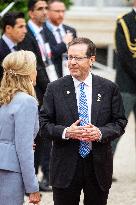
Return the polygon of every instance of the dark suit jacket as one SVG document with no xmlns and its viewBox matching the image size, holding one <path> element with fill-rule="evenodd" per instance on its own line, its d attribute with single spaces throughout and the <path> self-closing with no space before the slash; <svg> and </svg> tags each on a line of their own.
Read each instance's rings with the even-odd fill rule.
<svg viewBox="0 0 136 205">
<path fill-rule="evenodd" d="M 67 51 L 66 44 L 63 42 L 59 43 L 59 44 L 57 43 L 55 38 L 51 30 L 47 27 L 46 22 L 44 25 L 45 33 L 47 40 L 49 43 L 51 47 L 52 53 L 52 59 L 55 65 L 56 70 L 59 77 L 62 77 L 62 54 L 66 52 Z M 69 31 L 72 33 L 74 38 L 76 37 L 76 30 L 73 28 L 69 26 L 63 24 L 63 27 L 66 32 Z"/>
<path fill-rule="evenodd" d="M 120 88 L 121 92 L 125 92 L 132 93 L 136 94 L 136 58 L 134 58 L 127 45 L 125 36 L 121 25 L 119 20 L 118 18 L 117 25 L 117 26 L 115 34 L 116 49 L 117 59 L 117 70 L 116 81 Z M 136 45 L 136 24 L 136 14 L 134 10 L 133 10 L 129 13 L 128 13 L 122 17 L 126 24 L 127 25 L 130 36 L 130 41 L 134 44 Z M 135 45 L 135 50 L 136 48 L 136 46 Z"/>
<path fill-rule="evenodd" d="M 28 50 L 32 51 L 36 55 L 37 61 L 37 75 L 36 86 L 35 88 L 37 97 L 39 101 L 40 106 L 42 105 L 43 97 L 44 94 L 48 83 L 49 83 L 49 80 L 45 69 L 45 65 L 42 59 L 41 53 L 36 39 L 34 35 L 28 26 L 27 25 L 27 29 L 28 31 L 24 40 L 19 44 L 18 43 L 19 48 L 24 50 Z"/>
<path fill-rule="evenodd" d="M 11 51 L 3 39 L 1 37 L 0 42 L 0 81 L 1 81 L 3 74 L 3 69 L 1 65 L 3 60 Z"/>
<path fill-rule="evenodd" d="M 79 146 L 80 142 L 75 140 L 70 139 L 68 140 L 62 139 L 62 135 L 64 128 L 68 127 L 79 118 L 78 114 L 78 110 L 75 91 L 73 80 L 71 76 L 66 76 L 62 78 L 49 84 L 48 85 L 44 98 L 43 105 L 41 109 L 40 118 L 41 126 L 43 130 L 49 138 L 53 140 L 53 146 L 51 159 L 50 180 L 52 186 L 61 188 L 65 188 L 69 186 L 74 176 L 77 163 L 79 155 Z M 124 128 L 127 123 L 127 121 L 124 115 L 124 110 L 122 102 L 122 99 L 117 86 L 110 81 L 97 76 L 93 75 L 92 82 L 92 108 L 91 115 L 92 123 L 100 129 L 102 134 L 102 138 L 101 142 L 92 142 L 92 154 L 93 158 L 94 168 L 98 182 L 102 190 L 107 190 L 111 187 L 113 163 L 110 141 L 120 136 L 124 133 Z M 102 94 L 99 102 L 98 100 L 98 94 Z"/>
</svg>

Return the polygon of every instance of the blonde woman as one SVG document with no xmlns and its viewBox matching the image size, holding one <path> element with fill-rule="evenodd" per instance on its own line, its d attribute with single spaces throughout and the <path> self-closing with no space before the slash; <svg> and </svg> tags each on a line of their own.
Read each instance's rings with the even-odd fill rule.
<svg viewBox="0 0 136 205">
<path fill-rule="evenodd" d="M 24 198 L 24 192 L 29 193 L 29 202 L 34 204 L 38 204 L 40 200 L 40 196 L 39 191 L 38 182 L 35 175 L 34 164 L 33 141 L 38 131 L 39 126 L 38 121 L 38 108 L 34 90 L 33 85 L 35 85 L 36 79 L 36 59 L 34 54 L 30 51 L 22 51 L 13 52 L 6 56 L 4 60 L 2 65 L 4 69 L 4 75 L 1 83 L 0 92 L 0 205 L 22 205 Z"/>
</svg>

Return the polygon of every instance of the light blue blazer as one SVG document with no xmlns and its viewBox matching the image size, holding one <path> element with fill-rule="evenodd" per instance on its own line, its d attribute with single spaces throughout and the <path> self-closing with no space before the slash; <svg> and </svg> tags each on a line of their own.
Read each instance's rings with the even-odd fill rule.
<svg viewBox="0 0 136 205">
<path fill-rule="evenodd" d="M 26 193 L 30 193 L 38 191 L 38 184 L 37 179 L 35 175 L 34 162 L 34 158 L 33 143 L 39 128 L 38 109 L 37 102 L 35 98 L 23 92 L 18 92 L 13 98 L 11 102 L 6 105 L 2 105 L 0 108 L 0 169 L 13 171 L 14 172 L 18 172 L 22 174 L 22 176 Z"/>
</svg>

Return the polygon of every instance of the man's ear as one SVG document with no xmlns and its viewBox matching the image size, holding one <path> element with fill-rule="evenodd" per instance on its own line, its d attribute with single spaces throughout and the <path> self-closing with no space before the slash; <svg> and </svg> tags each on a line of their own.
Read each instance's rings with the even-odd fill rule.
<svg viewBox="0 0 136 205">
<path fill-rule="evenodd" d="M 5 29 L 6 33 L 10 33 L 10 32 L 13 27 L 9 25 L 6 25 Z"/>
<path fill-rule="evenodd" d="M 92 66 L 95 61 L 96 57 L 95 56 L 91 56 L 90 59 L 90 66 Z"/>
<path fill-rule="evenodd" d="M 33 11 L 29 10 L 31 11 L 28 11 L 28 15 L 32 20 L 33 18 Z"/>
<path fill-rule="evenodd" d="M 90 60 L 93 62 L 95 62 L 96 58 L 96 56 L 91 56 Z"/>
</svg>

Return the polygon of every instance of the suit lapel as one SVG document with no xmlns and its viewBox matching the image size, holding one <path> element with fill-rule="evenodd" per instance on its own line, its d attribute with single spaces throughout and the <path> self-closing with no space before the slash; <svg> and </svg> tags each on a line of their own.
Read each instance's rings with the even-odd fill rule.
<svg viewBox="0 0 136 205">
<path fill-rule="evenodd" d="M 57 42 L 54 35 L 50 29 L 48 28 L 47 24 L 44 24 L 44 27 L 43 27 L 45 31 L 45 35 L 47 35 L 47 40 L 53 44 L 55 44 L 56 46 Z"/>
<path fill-rule="evenodd" d="M 66 101 L 66 105 L 67 104 L 70 111 L 74 119 L 75 120 L 79 119 L 78 113 L 78 109 L 77 104 L 76 95 L 75 91 L 74 84 L 73 80 L 71 76 L 67 76 L 67 80 L 66 78 L 63 90 L 64 92 L 64 97 Z"/>
<path fill-rule="evenodd" d="M 95 125 L 97 121 L 99 111 L 101 106 L 103 94 L 103 91 L 99 83 L 97 76 L 93 75 L 92 76 L 92 101 L 91 116 L 91 123 Z"/>
<path fill-rule="evenodd" d="M 30 27 L 27 25 L 27 29 L 28 33 L 31 37 L 37 46 L 37 41 L 35 36 Z"/>
<path fill-rule="evenodd" d="M 40 58 L 41 62 L 42 60 L 43 62 L 40 49 L 37 41 L 35 36 L 34 35 L 34 34 L 28 25 L 27 26 L 28 34 L 31 38 L 32 40 L 35 45 L 35 49 L 37 49 L 35 51 L 37 58 Z"/>
</svg>

